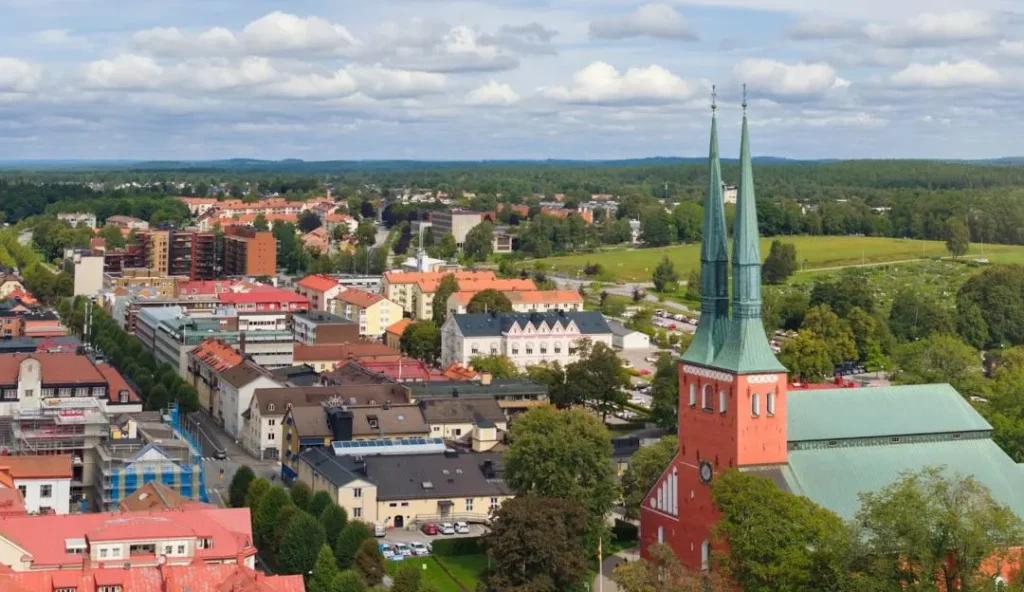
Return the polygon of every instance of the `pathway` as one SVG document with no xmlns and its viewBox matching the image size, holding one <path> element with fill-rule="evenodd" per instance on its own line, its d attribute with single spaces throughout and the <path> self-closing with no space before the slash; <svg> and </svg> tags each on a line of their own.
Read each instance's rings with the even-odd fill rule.
<svg viewBox="0 0 1024 592">
<path fill-rule="evenodd" d="M 639 552 L 638 548 L 634 548 L 621 551 L 614 555 L 605 558 L 602 562 L 602 574 L 595 578 L 592 585 L 591 592 L 618 592 L 619 589 L 617 585 L 611 578 L 615 568 L 627 561 L 632 562 L 639 560 Z"/>
</svg>

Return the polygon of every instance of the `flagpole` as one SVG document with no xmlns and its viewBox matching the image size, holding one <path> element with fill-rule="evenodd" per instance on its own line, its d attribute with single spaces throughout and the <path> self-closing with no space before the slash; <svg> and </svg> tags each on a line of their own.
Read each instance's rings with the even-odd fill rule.
<svg viewBox="0 0 1024 592">
<path fill-rule="evenodd" d="M 599 537 L 598 560 L 598 575 L 599 573 L 598 582 L 598 592 L 603 592 L 603 556 L 602 541 Z"/>
</svg>

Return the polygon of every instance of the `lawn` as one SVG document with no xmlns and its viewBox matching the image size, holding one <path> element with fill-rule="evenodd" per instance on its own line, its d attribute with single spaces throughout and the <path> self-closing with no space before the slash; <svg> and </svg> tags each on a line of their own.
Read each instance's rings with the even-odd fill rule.
<svg viewBox="0 0 1024 592">
<path fill-rule="evenodd" d="M 456 556 L 436 557 L 437 561 L 441 562 L 462 586 L 469 591 L 474 592 L 481 577 L 488 567 L 488 561 L 486 556 L 482 554 L 474 554 L 472 555 Z"/>
<path fill-rule="evenodd" d="M 437 558 L 429 556 L 427 557 L 408 558 L 400 562 L 392 561 L 387 561 L 388 574 L 393 577 L 397 571 L 398 567 L 404 563 L 414 563 L 421 566 L 425 564 L 427 569 L 423 570 L 422 581 L 430 583 L 437 592 L 462 592 L 462 590 L 456 582 L 449 576 L 444 571 L 437 562 Z M 470 590 L 475 590 L 475 586 Z"/>
<path fill-rule="evenodd" d="M 944 243 L 937 241 L 919 241 L 904 239 L 846 236 L 793 236 L 776 238 L 796 246 L 798 260 L 803 270 L 825 269 L 910 260 L 947 255 Z M 699 265 L 699 245 L 693 244 L 649 249 L 625 249 L 601 251 L 597 253 L 548 258 L 542 262 L 550 271 L 574 277 L 583 277 L 582 270 L 589 263 L 600 263 L 608 274 L 618 280 L 633 281 L 649 281 L 655 267 L 664 255 L 672 260 L 680 276 L 685 279 L 691 270 Z M 968 256 L 972 258 L 985 258 L 994 263 L 1024 263 L 1024 246 L 1006 245 L 987 245 L 981 246 L 974 244 Z M 762 239 L 761 250 L 762 257 L 767 257 L 772 239 Z"/>
<path fill-rule="evenodd" d="M 487 558 L 481 554 L 463 556 L 449 557 L 430 556 L 424 557 L 408 558 L 401 562 L 387 561 L 387 568 L 389 575 L 394 576 L 399 566 L 405 563 L 414 563 L 421 566 L 427 566 L 423 572 L 422 581 L 430 583 L 437 592 L 462 592 L 466 590 L 474 592 L 481 577 L 487 567 Z M 439 563 L 443 563 L 451 574 L 446 573 Z"/>
</svg>

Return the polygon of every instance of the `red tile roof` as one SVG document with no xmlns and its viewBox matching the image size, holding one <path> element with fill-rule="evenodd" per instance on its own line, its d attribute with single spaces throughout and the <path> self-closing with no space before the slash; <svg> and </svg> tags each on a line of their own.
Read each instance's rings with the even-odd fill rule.
<svg viewBox="0 0 1024 592">
<path fill-rule="evenodd" d="M 248 292 L 240 293 L 221 293 L 220 298 L 221 302 L 227 304 L 276 302 L 286 307 L 290 303 L 300 304 L 304 304 L 308 306 L 309 302 L 307 298 L 289 290 L 267 286 L 257 286 Z"/>
<path fill-rule="evenodd" d="M 224 292 L 230 291 L 238 282 L 231 280 L 208 280 L 202 281 L 199 280 L 195 281 L 180 281 L 176 284 L 179 296 L 205 295 L 215 295 Z"/>
<path fill-rule="evenodd" d="M 412 320 L 408 318 L 403 318 L 403 319 L 389 326 L 386 330 L 386 332 L 399 336 L 403 335 L 408 326 L 412 323 Z"/>
<path fill-rule="evenodd" d="M 98 371 L 102 374 L 107 381 L 108 389 L 108 399 L 114 403 L 120 403 L 120 392 L 127 390 L 129 402 L 134 403 L 140 403 L 141 399 L 118 371 L 115 367 L 102 363 L 95 366 Z"/>
<path fill-rule="evenodd" d="M 0 456 L 0 473 L 8 473 L 15 479 L 71 478 L 73 473 L 72 468 L 72 457 L 68 455 L 29 455 L 25 456 Z"/>
<path fill-rule="evenodd" d="M 562 303 L 573 304 L 582 304 L 583 298 L 577 291 L 569 290 L 517 290 L 509 285 L 499 282 L 519 282 L 524 280 L 498 280 L 496 288 L 490 286 L 476 290 L 478 286 L 474 285 L 472 290 L 461 291 L 454 294 L 455 301 L 462 305 L 467 305 L 474 296 L 485 289 L 495 289 L 505 293 L 512 304 L 558 304 Z"/>
<path fill-rule="evenodd" d="M 314 291 L 321 292 L 325 292 L 339 285 L 338 281 L 325 275 L 308 275 L 296 284 L 299 286 Z"/>
<path fill-rule="evenodd" d="M 466 281 L 493 280 L 497 278 L 493 271 L 468 271 L 446 272 L 400 272 L 393 271 L 389 272 L 385 272 L 384 277 L 389 284 L 407 284 L 418 283 L 421 281 L 431 281 L 438 282 L 445 276 L 450 274 L 455 275 L 457 280 Z"/>
<path fill-rule="evenodd" d="M 362 308 L 368 308 L 386 299 L 381 294 L 369 292 L 358 288 L 349 288 L 338 295 L 335 299 Z"/>
<path fill-rule="evenodd" d="M 25 506 L 23 497 L 13 483 L 4 487 L 0 487 L 0 519 L 6 516 L 23 516 L 27 514 L 27 510 Z"/>
<path fill-rule="evenodd" d="M 197 359 L 202 361 L 211 367 L 214 371 L 219 372 L 226 370 L 235 366 L 242 362 L 243 356 L 231 345 L 219 339 L 207 338 L 191 350 L 190 354 Z"/>
<path fill-rule="evenodd" d="M 348 342 L 350 343 L 334 344 L 310 345 L 299 343 L 294 343 L 294 362 L 299 363 L 311 361 L 323 361 L 328 360 L 337 361 L 361 358 L 373 358 L 393 356 L 395 360 L 401 355 L 398 351 L 385 345 L 372 342 Z"/>
<path fill-rule="evenodd" d="M 64 354 L 36 353 L 27 354 L 0 354 L 0 384 L 17 384 L 20 365 L 26 358 L 31 357 L 39 361 L 43 384 L 89 384 L 106 382 L 105 378 L 86 356 Z"/>
<path fill-rule="evenodd" d="M 370 372 L 382 374 L 392 380 L 399 381 L 429 381 L 445 377 L 433 374 L 429 366 L 422 361 L 408 358 L 402 358 L 396 361 L 385 361 L 367 360 L 356 362 L 359 366 Z"/>
<path fill-rule="evenodd" d="M 200 508 L 213 506 L 185 498 L 179 493 L 156 481 L 150 481 L 138 489 L 132 494 L 119 502 L 118 509 L 123 512 L 150 512 L 154 511 L 187 509 L 193 507 Z"/>
<path fill-rule="evenodd" d="M 51 592 L 59 588 L 73 588 L 81 592 L 93 592 L 101 586 L 118 586 L 125 592 L 305 592 L 302 575 L 279 576 L 267 576 L 240 564 L 190 565 L 165 565 L 157 567 L 109 568 L 61 570 L 34 572 L 0 573 L 0 588 L 5 592 Z"/>
</svg>

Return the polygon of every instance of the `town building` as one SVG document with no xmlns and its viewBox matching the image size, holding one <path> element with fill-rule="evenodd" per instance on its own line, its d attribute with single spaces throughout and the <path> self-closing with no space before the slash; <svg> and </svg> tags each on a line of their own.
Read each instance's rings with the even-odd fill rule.
<svg viewBox="0 0 1024 592">
<path fill-rule="evenodd" d="M 104 286 L 104 258 L 102 254 L 85 251 L 75 251 L 70 261 L 73 277 L 73 296 L 96 296 Z"/>
<path fill-rule="evenodd" d="M 0 299 L 5 299 L 10 298 L 12 294 L 25 291 L 24 285 L 19 277 L 13 274 L 0 274 Z"/>
<path fill-rule="evenodd" d="M 546 291 L 534 290 L 505 290 L 501 280 L 497 280 L 498 288 L 493 288 L 503 293 L 511 302 L 513 312 L 529 313 L 534 312 L 545 312 L 561 310 L 568 311 L 583 311 L 584 298 L 575 290 L 550 290 Z M 465 314 L 470 301 L 479 291 L 458 291 L 449 297 L 447 309 L 449 314 Z M 512 287 L 520 285 L 517 283 Z M 515 282 L 520 280 L 510 280 Z"/>
<path fill-rule="evenodd" d="M 119 272 L 113 273 L 103 273 L 102 278 L 102 288 L 107 291 L 148 289 L 156 297 L 168 299 L 176 298 L 178 294 L 178 287 L 181 282 L 188 281 L 188 276 L 169 276 L 156 274 L 153 270 L 145 268 L 126 268 Z"/>
<path fill-rule="evenodd" d="M 254 392 L 258 389 L 276 388 L 282 385 L 274 379 L 265 368 L 249 360 L 245 361 L 221 373 L 219 381 L 220 393 L 219 413 L 214 416 L 223 426 L 228 433 L 237 440 L 243 439 L 243 413 L 249 408 Z"/>
<path fill-rule="evenodd" d="M 328 276 L 319 274 L 307 276 L 295 284 L 295 291 L 308 299 L 311 307 L 316 310 L 325 311 L 329 310 L 332 302 L 335 297 L 346 289 L 340 282 Z"/>
<path fill-rule="evenodd" d="M 508 428 L 508 419 L 504 411 L 495 399 L 491 397 L 468 399 L 457 398 L 439 399 L 426 399 L 419 402 L 425 422 L 430 426 L 430 437 L 439 437 L 445 440 L 467 446 L 471 446 L 473 450 L 479 452 L 493 449 L 499 442 L 499 434 L 506 432 Z"/>
<path fill-rule="evenodd" d="M 295 342 L 310 345 L 334 344 L 359 341 L 361 337 L 360 326 L 356 322 L 322 310 L 311 310 L 313 311 L 294 313 L 291 318 L 293 338 Z"/>
<path fill-rule="evenodd" d="M 401 346 L 401 338 L 407 328 L 413 321 L 407 318 L 402 318 L 402 319 L 394 323 L 386 328 L 384 338 L 385 345 L 394 349 L 399 350 Z"/>
<path fill-rule="evenodd" d="M 0 489 L 14 489 L 18 491 L 23 501 L 25 510 L 30 513 L 53 513 L 61 515 L 70 513 L 71 485 L 73 474 L 72 464 L 74 459 L 69 455 L 27 455 L 23 456 L 0 456 Z"/>
<path fill-rule="evenodd" d="M 149 223 L 138 218 L 124 215 L 114 215 L 105 219 L 104 226 L 111 226 L 127 230 L 149 230 Z"/>
<path fill-rule="evenodd" d="M 369 447 L 357 446 L 340 449 L 341 444 L 359 444 L 339 442 L 328 448 L 311 448 L 302 452 L 297 459 L 297 478 L 309 485 L 314 492 L 326 490 L 351 518 L 396 529 L 411 528 L 425 523 L 457 521 L 484 523 L 507 500 L 513 497 L 513 492 L 503 479 L 504 465 L 500 455 L 495 453 L 461 454 L 453 450 L 436 453 L 403 454 L 401 448 L 425 448 L 430 439 L 420 439 L 394 446 L 396 453 L 382 454 Z M 347 453 L 340 456 L 336 454 L 339 450 Z"/>
<path fill-rule="evenodd" d="M 57 216 L 58 221 L 65 222 L 73 228 L 77 228 L 80 224 L 84 224 L 88 228 L 93 229 L 97 229 L 97 219 L 95 214 L 91 213 L 74 212 L 72 213 L 58 213 Z"/>
<path fill-rule="evenodd" d="M 498 254 L 508 254 L 512 252 L 513 246 L 513 236 L 507 227 L 500 227 L 494 227 L 492 238 L 492 252 Z"/>
<path fill-rule="evenodd" d="M 38 352 L 26 354 L 0 354 L 0 417 L 12 417 L 18 413 L 60 406 L 60 402 L 73 402 L 79 400 L 97 400 L 103 408 L 122 413 L 132 412 L 140 408 L 140 400 L 116 369 L 104 363 L 95 363 L 86 355 L 43 353 Z M 75 414 L 65 414 L 69 418 Z"/>
<path fill-rule="evenodd" d="M 436 380 L 448 380 L 444 375 L 420 360 L 404 357 L 397 360 L 353 360 L 340 365 L 332 371 L 322 374 L 321 380 L 324 385 L 337 384 L 374 383 L 379 381 L 362 381 L 355 375 L 362 373 L 374 377 L 379 377 L 391 382 L 400 383 L 422 382 Z"/>
<path fill-rule="evenodd" d="M 307 364 L 312 367 L 318 372 L 328 372 L 335 369 L 340 364 L 352 360 L 396 361 L 402 357 L 399 351 L 390 348 L 383 344 L 365 341 L 347 343 L 319 345 L 307 345 L 300 343 L 294 343 L 293 365 Z"/>
<path fill-rule="evenodd" d="M 120 501 L 117 509 L 122 512 L 150 512 L 172 510 L 181 510 L 194 507 L 209 507 L 204 502 L 194 501 L 183 496 L 178 492 L 156 480 L 146 482 L 133 493 Z"/>
<path fill-rule="evenodd" d="M 613 339 L 613 346 L 622 350 L 635 350 L 642 349 L 647 350 L 650 346 L 650 336 L 644 333 L 627 327 L 618 321 L 609 320 L 608 324 L 612 331 Z"/>
<path fill-rule="evenodd" d="M 220 401 L 220 382 L 222 373 L 242 363 L 244 357 L 232 345 L 222 340 L 213 338 L 206 338 L 188 352 L 186 379 L 197 391 L 200 406 L 209 412 L 213 418 L 218 416 Z"/>
<path fill-rule="evenodd" d="M 247 291 L 241 292 L 226 292 L 219 295 L 219 300 L 222 304 L 231 306 L 240 311 L 285 311 L 291 313 L 310 310 L 310 303 L 308 299 L 290 290 L 260 284 Z"/>
<path fill-rule="evenodd" d="M 358 324 L 360 336 L 378 339 L 383 336 L 387 328 L 396 321 L 402 318 L 403 312 L 401 306 L 389 300 L 380 294 L 368 292 L 357 288 L 350 288 L 337 295 L 334 301 L 335 312 L 342 317 Z"/>
<path fill-rule="evenodd" d="M 400 305 L 407 315 L 418 320 L 429 320 L 433 318 L 433 299 L 442 279 L 449 274 L 454 275 L 461 291 L 478 292 L 487 289 L 493 289 L 504 292 L 531 290 L 537 289 L 533 281 L 528 279 L 498 279 L 493 271 L 411 272 L 391 271 L 384 274 L 383 294 L 392 301 Z"/>
<path fill-rule="evenodd" d="M 311 366 L 304 364 L 302 365 L 285 367 L 274 369 L 270 372 L 274 379 L 286 386 L 299 387 L 305 387 L 321 385 L 321 375 Z"/>
<path fill-rule="evenodd" d="M 431 222 L 435 240 L 440 241 L 443 236 L 449 233 L 454 236 L 456 245 L 460 248 L 464 245 L 467 234 L 483 221 L 483 215 L 479 212 L 465 210 L 453 209 L 446 211 L 436 211 L 431 214 Z"/>
<path fill-rule="evenodd" d="M 224 230 L 223 243 L 223 275 L 235 276 L 260 277 L 258 276 L 274 277 L 277 272 L 277 243 L 270 231 L 259 231 L 246 227 L 229 227 Z"/>
<path fill-rule="evenodd" d="M 493 380 L 486 373 L 480 380 L 465 382 L 430 382 L 406 384 L 412 400 L 419 403 L 442 400 L 461 400 L 474 401 L 480 399 L 490 399 L 495 400 L 509 419 L 531 409 L 549 404 L 547 386 L 530 380 L 520 379 L 507 379 Z"/>
<path fill-rule="evenodd" d="M 205 214 L 210 210 L 216 208 L 220 202 L 215 198 L 193 197 L 179 197 L 178 200 L 185 204 L 189 210 L 191 215 L 195 217 Z"/>
<path fill-rule="evenodd" d="M 217 234 L 191 229 L 161 229 L 153 230 L 137 231 L 134 254 L 136 259 L 129 266 L 126 261 L 123 265 L 130 267 L 145 267 L 160 275 L 184 276 L 194 280 L 209 280 L 220 276 L 220 267 L 217 260 Z"/>
<path fill-rule="evenodd" d="M 56 313 L 48 310 L 32 310 L 21 314 L 22 332 L 23 336 L 34 338 L 60 337 L 66 336 L 68 332 L 66 327 L 62 323 Z"/>
<path fill-rule="evenodd" d="M 585 339 L 595 343 L 600 342 L 612 347 L 612 332 L 600 312 L 574 311 L 559 311 L 543 313 L 493 313 L 459 314 L 450 316 L 442 327 L 441 366 L 455 363 L 467 367 L 474 356 L 500 355 L 506 356 L 519 367 L 557 361 L 564 366 L 578 359 L 577 350 L 579 341 Z"/>
<path fill-rule="evenodd" d="M 269 576 L 243 565 L 231 564 L 190 564 L 186 565 L 164 565 L 157 567 L 135 567 L 127 570 L 121 566 L 98 569 L 74 568 L 14 573 L 0 573 L 0 588 L 7 592 L 96 591 L 100 592 L 157 590 L 161 592 L 195 592 L 212 583 L 217 583 L 225 590 L 236 592 L 306 592 L 302 575 L 277 575 Z"/>
</svg>

